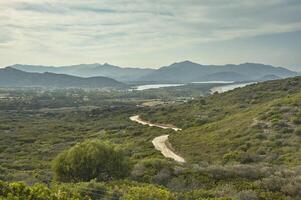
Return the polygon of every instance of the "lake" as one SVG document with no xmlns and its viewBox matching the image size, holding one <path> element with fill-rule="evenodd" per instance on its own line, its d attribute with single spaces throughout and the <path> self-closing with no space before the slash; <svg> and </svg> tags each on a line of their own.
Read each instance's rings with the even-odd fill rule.
<svg viewBox="0 0 301 200">
<path fill-rule="evenodd" d="M 136 86 L 135 90 L 142 91 L 142 90 L 153 89 L 161 88 L 165 87 L 169 87 L 182 86 L 186 84 L 150 84 L 148 85 L 142 85 Z"/>
<path fill-rule="evenodd" d="M 221 93 L 228 92 L 226 91 L 235 90 L 233 89 L 244 87 L 248 85 L 254 84 L 257 82 L 249 82 L 247 83 L 240 83 L 227 85 L 214 87 L 211 89 L 210 90 L 212 94 L 216 92 Z"/>
<path fill-rule="evenodd" d="M 204 81 L 200 82 L 192 82 L 192 84 L 228 84 L 214 87 L 210 90 L 212 94 L 213 93 L 216 92 L 221 93 L 226 92 L 232 90 L 236 88 L 243 87 L 257 82 L 239 83 L 234 83 L 234 81 Z M 187 85 L 185 84 L 149 84 L 145 85 L 139 85 L 134 88 L 134 90 L 142 91 L 144 90 L 151 89 L 155 89 L 167 87 L 173 87 Z M 231 84 L 232 83 L 234 84 Z"/>
</svg>

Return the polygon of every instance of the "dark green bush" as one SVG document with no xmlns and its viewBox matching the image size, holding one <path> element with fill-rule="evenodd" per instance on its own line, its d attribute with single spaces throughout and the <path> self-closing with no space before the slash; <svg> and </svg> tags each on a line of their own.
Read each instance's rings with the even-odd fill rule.
<svg viewBox="0 0 301 200">
<path fill-rule="evenodd" d="M 53 163 L 53 169 L 55 176 L 56 180 L 64 182 L 71 182 L 88 181 L 92 179 L 95 179 L 99 181 L 104 181 L 126 177 L 129 173 L 130 169 L 130 166 L 128 161 L 122 152 L 112 145 L 107 143 L 104 143 L 99 140 L 89 140 L 82 143 L 76 145 L 68 150 L 61 153 L 57 156 Z"/>
<path fill-rule="evenodd" d="M 132 179 L 143 182 L 160 184 L 161 185 L 165 185 L 172 175 L 173 171 L 171 163 L 168 161 L 160 159 L 146 159 L 139 162 L 135 165 L 131 174 Z"/>
<path fill-rule="evenodd" d="M 301 127 L 299 127 L 295 129 L 294 133 L 299 136 L 301 136 Z"/>
</svg>

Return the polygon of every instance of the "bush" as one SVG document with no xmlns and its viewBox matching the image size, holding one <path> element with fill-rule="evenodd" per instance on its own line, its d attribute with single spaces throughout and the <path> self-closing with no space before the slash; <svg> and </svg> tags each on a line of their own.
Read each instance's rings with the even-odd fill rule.
<svg viewBox="0 0 301 200">
<path fill-rule="evenodd" d="M 135 165 L 131 174 L 132 179 L 137 181 L 150 183 L 154 183 L 162 185 L 166 185 L 173 173 L 172 164 L 168 161 L 160 159 L 146 159 L 139 162 Z"/>
<path fill-rule="evenodd" d="M 296 128 L 294 132 L 297 136 L 301 136 L 301 127 L 297 127 L 299 128 Z"/>
<path fill-rule="evenodd" d="M 28 186 L 22 183 L 12 182 L 14 183 L 9 183 L 1 182 L 0 180 L 0 199 L 3 200 L 91 200 L 90 198 L 82 196 L 78 193 L 74 192 L 74 193 L 67 192 L 61 189 L 57 190 L 50 190 L 46 185 L 38 184 L 37 184 L 33 186 Z"/>
<path fill-rule="evenodd" d="M 61 153 L 57 156 L 53 163 L 53 170 L 55 175 L 55 179 L 59 181 L 66 182 L 71 182 L 90 181 L 91 179 L 95 179 L 99 181 L 104 181 L 126 177 L 129 173 L 130 169 L 129 163 L 121 151 L 117 149 L 112 145 L 107 143 L 103 143 L 98 140 L 89 140 L 82 143 L 76 145 L 68 150 Z"/>
<path fill-rule="evenodd" d="M 176 199 L 173 194 L 169 191 L 165 189 L 150 185 L 149 186 L 135 187 L 131 187 L 125 196 L 125 200 L 167 200 L 174 200 Z"/>
<path fill-rule="evenodd" d="M 294 118 L 293 121 L 294 124 L 299 125 L 301 124 L 301 117 L 296 117 L 298 118 Z"/>
<path fill-rule="evenodd" d="M 242 191 L 238 193 L 238 198 L 236 199 L 241 200 L 258 200 L 258 198 L 255 192 L 250 190 L 245 190 L 247 191 Z"/>
<path fill-rule="evenodd" d="M 229 152 L 225 154 L 224 153 L 223 159 L 224 163 L 228 163 L 230 161 L 239 161 L 241 158 L 241 152 L 239 151 L 231 151 Z"/>
</svg>

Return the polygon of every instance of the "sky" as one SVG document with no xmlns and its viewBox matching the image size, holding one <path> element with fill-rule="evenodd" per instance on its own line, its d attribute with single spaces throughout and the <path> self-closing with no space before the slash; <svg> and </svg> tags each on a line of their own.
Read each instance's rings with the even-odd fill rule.
<svg viewBox="0 0 301 200">
<path fill-rule="evenodd" d="M 301 72 L 301 0 L 160 0 L 4 0 L 0 0 L 0 67 L 16 64 L 33 64 L 58 66 L 85 63 L 107 63 L 127 67 L 145 67 L 156 68 L 185 60 L 189 60 L 202 64 L 220 64 L 254 62 L 286 67 Z"/>
</svg>

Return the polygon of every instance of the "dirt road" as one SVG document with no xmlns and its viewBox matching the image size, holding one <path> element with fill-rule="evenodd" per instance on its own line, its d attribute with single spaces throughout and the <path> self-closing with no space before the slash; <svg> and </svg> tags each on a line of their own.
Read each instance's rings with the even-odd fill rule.
<svg viewBox="0 0 301 200">
<path fill-rule="evenodd" d="M 162 135 L 157 137 L 156 137 L 152 140 L 153 146 L 154 144 L 155 149 L 159 150 L 165 157 L 174 159 L 174 160 L 178 162 L 183 163 L 185 162 L 185 159 L 178 155 L 169 147 L 171 145 L 167 145 L 168 143 L 168 136 L 170 135 Z M 169 125 L 154 124 L 143 120 L 138 116 L 140 115 L 136 115 L 131 117 L 130 116 L 130 120 L 141 124 L 144 125 L 152 126 L 157 127 L 164 129 L 171 129 L 175 131 L 178 131 L 182 129 Z"/>
</svg>

